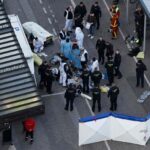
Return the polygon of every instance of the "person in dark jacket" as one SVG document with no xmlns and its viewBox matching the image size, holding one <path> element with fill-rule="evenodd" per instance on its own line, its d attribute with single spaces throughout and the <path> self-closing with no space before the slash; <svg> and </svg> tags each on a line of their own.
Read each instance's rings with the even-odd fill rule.
<svg viewBox="0 0 150 150">
<path fill-rule="evenodd" d="M 46 88 L 46 77 L 45 73 L 48 66 L 48 65 L 47 61 L 45 61 L 39 66 L 38 70 L 39 76 L 40 74 L 40 79 L 39 88 L 43 89 L 44 85 Z"/>
<path fill-rule="evenodd" d="M 109 83 L 106 85 L 111 86 L 114 81 L 114 61 L 113 63 L 112 58 L 108 58 L 110 59 L 106 62 L 105 67 L 107 72 L 108 78 Z"/>
<path fill-rule="evenodd" d="M 33 143 L 34 131 L 35 127 L 36 123 L 35 125 L 35 120 L 32 118 L 27 118 L 27 119 L 23 121 L 24 128 L 26 133 L 25 140 L 27 141 L 30 135 L 30 143 L 32 144 Z"/>
<path fill-rule="evenodd" d="M 136 75 L 137 81 L 136 86 L 138 87 L 141 81 L 141 86 L 143 89 L 144 85 L 144 71 L 148 70 L 147 69 L 146 65 L 141 61 L 143 60 L 138 60 L 138 62 L 136 64 Z"/>
<path fill-rule="evenodd" d="M 92 96 L 93 100 L 92 111 L 95 112 L 95 105 L 97 101 L 98 106 L 98 110 L 100 113 L 101 109 L 101 94 L 100 90 L 98 86 L 96 86 L 92 91 Z"/>
<path fill-rule="evenodd" d="M 85 66 L 81 76 L 83 84 L 83 92 L 89 93 L 89 81 L 90 73 Z"/>
<path fill-rule="evenodd" d="M 106 54 L 107 60 L 112 57 L 113 57 L 114 52 L 113 47 L 113 46 L 110 42 L 106 42 Z"/>
<path fill-rule="evenodd" d="M 96 69 L 98 68 L 95 68 L 95 69 L 91 76 L 91 80 L 94 82 L 94 86 L 98 86 L 99 87 L 101 79 L 102 79 L 102 73 L 101 72 Z"/>
<path fill-rule="evenodd" d="M 54 78 L 53 75 L 52 71 L 50 67 L 51 66 L 49 66 L 46 71 L 45 76 L 46 74 L 46 85 L 47 93 L 50 94 L 52 93 L 52 83 Z"/>
<path fill-rule="evenodd" d="M 69 104 L 70 106 L 70 111 L 74 110 L 73 109 L 73 104 L 75 97 L 76 91 L 72 84 L 69 84 L 69 85 L 65 93 L 64 98 L 65 96 L 66 100 L 65 110 L 69 111 L 68 110 Z"/>
<path fill-rule="evenodd" d="M 101 61 L 101 64 L 104 64 L 105 58 L 104 53 L 105 55 L 105 49 L 106 47 L 105 40 L 101 37 L 97 40 L 96 45 L 96 49 L 98 53 L 98 58 L 99 64 Z"/>
<path fill-rule="evenodd" d="M 119 89 L 114 83 L 111 88 L 110 88 L 108 92 L 108 96 L 110 99 L 111 106 L 110 107 L 111 112 L 112 111 L 116 111 L 117 109 L 117 98 L 119 93 Z"/>
<path fill-rule="evenodd" d="M 118 76 L 118 79 L 122 78 L 122 75 L 120 71 L 121 57 L 121 55 L 118 49 L 115 53 L 114 60 L 114 64 L 115 76 Z"/>
<path fill-rule="evenodd" d="M 92 5 L 91 10 L 91 12 L 94 13 L 94 14 L 96 18 L 97 30 L 99 29 L 100 24 L 100 20 L 99 17 L 100 19 L 102 12 L 101 14 L 101 10 L 100 6 L 99 6 L 97 1 Z"/>
</svg>

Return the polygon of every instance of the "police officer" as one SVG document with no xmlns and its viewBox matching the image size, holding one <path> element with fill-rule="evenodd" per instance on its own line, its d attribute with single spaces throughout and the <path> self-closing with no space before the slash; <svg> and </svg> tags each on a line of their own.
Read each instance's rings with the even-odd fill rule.
<svg viewBox="0 0 150 150">
<path fill-rule="evenodd" d="M 112 57 L 114 53 L 113 46 L 110 42 L 106 42 L 106 54 L 107 60 L 111 57 Z"/>
<path fill-rule="evenodd" d="M 99 28 L 100 24 L 99 17 L 100 19 L 102 12 L 101 14 L 101 10 L 100 6 L 99 6 L 97 1 L 92 5 L 91 10 L 90 12 L 94 13 L 94 14 L 96 18 L 97 26 L 97 31 Z"/>
<path fill-rule="evenodd" d="M 143 60 L 138 60 L 138 62 L 136 64 L 136 74 L 137 82 L 136 86 L 138 87 L 141 81 L 141 86 L 143 89 L 144 85 L 144 71 L 148 70 L 147 69 L 146 65 L 141 61 Z"/>
<path fill-rule="evenodd" d="M 45 61 L 39 66 L 38 70 L 39 76 L 40 74 L 40 79 L 39 88 L 41 88 L 42 89 L 45 85 L 46 87 L 46 77 L 45 73 L 48 66 L 48 65 L 47 61 Z"/>
<path fill-rule="evenodd" d="M 92 110 L 94 113 L 95 109 L 95 104 L 97 101 L 98 106 L 98 110 L 100 113 L 101 109 L 101 94 L 100 90 L 98 86 L 97 86 L 93 89 L 92 93 L 93 101 Z"/>
<path fill-rule="evenodd" d="M 106 46 L 105 41 L 101 36 L 97 41 L 96 44 L 96 49 L 98 53 L 99 63 L 101 62 L 101 64 L 104 64 L 105 58 L 105 56 L 104 55 Z"/>
<path fill-rule="evenodd" d="M 114 83 L 111 88 L 110 88 L 108 92 L 108 96 L 110 99 L 111 106 L 110 107 L 111 112 L 112 111 L 116 111 L 117 109 L 117 98 L 119 93 L 119 89 Z"/>
<path fill-rule="evenodd" d="M 81 76 L 83 84 L 83 92 L 89 93 L 89 79 L 90 73 L 85 66 Z"/>
<path fill-rule="evenodd" d="M 121 56 L 119 51 L 118 49 L 115 53 L 114 60 L 114 64 L 115 76 L 118 76 L 118 79 L 122 78 L 122 75 L 119 68 L 121 63 Z"/>
<path fill-rule="evenodd" d="M 66 99 L 66 103 L 65 110 L 69 111 L 68 110 L 69 104 L 70 106 L 70 111 L 74 110 L 73 109 L 73 104 L 75 97 L 76 91 L 73 85 L 71 84 L 70 83 L 66 91 L 64 96 Z"/>
<path fill-rule="evenodd" d="M 95 69 L 91 76 L 91 80 L 94 82 L 94 86 L 99 86 L 100 84 L 100 82 L 102 78 L 102 73 L 101 72 L 96 69 L 98 68 L 95 68 Z"/>
<path fill-rule="evenodd" d="M 50 65 L 47 69 L 45 75 L 46 73 L 46 85 L 47 93 L 50 94 L 52 93 L 51 89 L 52 89 L 53 75 L 52 71 L 50 67 Z"/>
<path fill-rule="evenodd" d="M 107 62 L 106 61 L 105 67 L 107 72 L 109 84 L 106 85 L 111 86 L 112 82 L 113 84 L 114 78 L 114 61 L 113 63 L 112 58 L 111 56 Z"/>
</svg>

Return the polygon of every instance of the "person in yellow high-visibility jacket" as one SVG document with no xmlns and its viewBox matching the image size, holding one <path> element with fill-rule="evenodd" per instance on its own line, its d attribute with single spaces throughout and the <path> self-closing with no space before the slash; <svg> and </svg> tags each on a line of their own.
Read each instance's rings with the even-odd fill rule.
<svg viewBox="0 0 150 150">
<path fill-rule="evenodd" d="M 117 23 L 119 23 L 118 18 L 118 16 L 114 13 L 111 19 L 111 26 L 110 26 L 112 34 L 112 39 L 116 39 L 117 37 L 118 32 L 118 28 L 119 24 Z"/>
</svg>

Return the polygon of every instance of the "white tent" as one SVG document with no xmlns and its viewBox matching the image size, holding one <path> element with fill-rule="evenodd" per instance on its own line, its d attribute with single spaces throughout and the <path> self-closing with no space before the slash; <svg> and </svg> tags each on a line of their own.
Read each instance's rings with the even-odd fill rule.
<svg viewBox="0 0 150 150">
<path fill-rule="evenodd" d="M 145 145 L 148 140 L 150 136 L 150 122 L 149 117 L 143 118 L 141 118 L 129 116 L 113 113 L 105 113 L 107 114 L 103 114 L 96 116 L 80 119 L 79 124 L 79 145 L 89 144 L 92 143 L 109 140 L 120 141 L 125 142 L 142 145 Z"/>
</svg>

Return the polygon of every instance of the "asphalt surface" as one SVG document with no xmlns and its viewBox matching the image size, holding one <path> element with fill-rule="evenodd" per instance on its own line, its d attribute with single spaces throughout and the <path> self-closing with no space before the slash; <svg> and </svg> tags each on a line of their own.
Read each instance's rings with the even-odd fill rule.
<svg viewBox="0 0 150 150">
<path fill-rule="evenodd" d="M 42 96 L 43 94 L 43 101 L 45 102 L 46 110 L 44 115 L 39 116 L 35 117 L 37 124 L 35 132 L 35 136 L 34 143 L 31 145 L 27 142 L 24 141 L 24 136 L 22 132 L 22 126 L 21 121 L 13 122 L 13 140 L 17 150 L 65 150 L 100 150 L 98 149 L 105 150 L 149 150 L 150 146 L 150 142 L 148 142 L 146 146 L 141 146 L 120 142 L 108 141 L 108 143 L 104 142 L 100 142 L 79 147 L 78 144 L 78 122 L 79 118 L 88 116 L 92 115 L 91 110 L 89 106 L 92 104 L 91 101 L 86 101 L 80 97 L 76 98 L 73 112 L 68 112 L 64 111 L 65 99 L 62 93 L 65 89 L 60 86 L 57 82 L 53 82 L 53 93 L 60 93 L 57 95 L 46 95 L 46 91 L 39 91 Z M 129 115 L 137 116 L 142 117 L 147 115 L 150 111 L 149 107 L 150 105 L 150 100 L 149 98 L 142 104 L 137 103 L 137 99 L 142 92 L 149 89 L 148 85 L 146 83 L 144 89 L 134 87 L 136 83 L 135 72 L 135 60 L 127 55 L 128 49 L 123 39 L 128 33 L 132 33 L 134 28 L 133 13 L 136 5 L 130 5 L 129 10 L 129 24 L 127 24 L 126 19 L 125 2 L 121 0 L 120 6 L 121 12 L 121 16 L 120 20 L 121 24 L 121 30 L 123 34 L 119 34 L 119 39 L 112 41 L 110 35 L 107 31 L 109 27 L 110 15 L 106 6 L 108 5 L 110 8 L 111 0 L 100 0 L 99 3 L 101 7 L 102 11 L 101 26 L 99 30 L 95 34 L 95 38 L 91 40 L 87 36 L 87 32 L 88 31 L 84 30 L 85 36 L 84 46 L 88 51 L 91 58 L 97 55 L 95 48 L 95 44 L 98 37 L 103 36 L 104 39 L 113 43 L 115 48 L 121 51 L 122 58 L 121 71 L 123 74 L 123 78 L 119 80 L 115 78 L 115 82 L 119 86 L 120 90 L 118 101 L 118 108 L 117 112 Z M 55 41 L 53 45 L 48 46 L 44 51 L 48 55 L 47 60 L 55 53 L 59 51 L 59 41 L 57 35 L 60 29 L 64 28 L 64 20 L 63 13 L 65 8 L 70 5 L 73 6 L 81 1 L 78 0 L 20 0 L 11 0 L 5 0 L 5 6 L 8 14 L 17 14 L 19 17 L 22 23 L 29 21 L 35 21 L 57 37 Z M 110 104 L 106 94 L 102 94 L 102 109 L 101 113 L 109 111 L 109 106 Z M 150 54 L 147 49 L 146 53 L 146 57 L 144 61 L 146 64 L 148 69 L 149 71 L 150 66 L 149 59 L 148 60 Z M 82 0 L 87 5 L 88 13 L 93 2 L 92 0 Z M 0 150 L 7 150 L 7 145 L 0 145 Z M 148 70 L 146 74 L 149 80 L 150 79 L 150 75 Z M 108 82 L 106 81 L 102 81 L 102 85 Z M 101 70 L 104 71 L 103 66 L 100 66 Z M 37 82 L 39 77 L 37 75 Z M 149 37 L 149 33 L 147 39 L 147 41 Z"/>
</svg>

